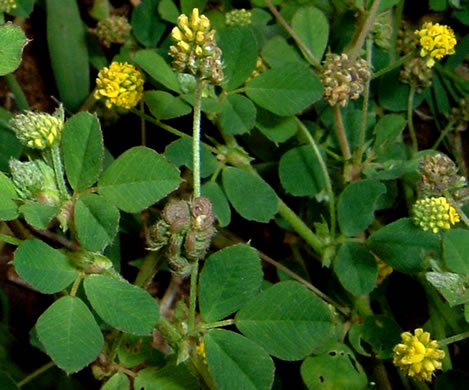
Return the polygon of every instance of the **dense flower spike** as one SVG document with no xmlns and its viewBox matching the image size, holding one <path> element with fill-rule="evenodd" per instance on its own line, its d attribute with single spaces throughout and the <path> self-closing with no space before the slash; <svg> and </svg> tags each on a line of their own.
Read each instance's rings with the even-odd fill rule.
<svg viewBox="0 0 469 390">
<path fill-rule="evenodd" d="M 320 76 L 324 87 L 324 99 L 328 101 L 331 106 L 338 104 L 345 106 L 350 99 L 358 99 L 364 89 L 366 83 L 370 76 L 369 65 L 365 60 L 361 59 L 353 61 L 348 58 L 347 54 L 343 53 L 341 55 L 328 53 L 324 62 Z"/>
<path fill-rule="evenodd" d="M 241 26 L 248 25 L 252 23 L 252 19 L 251 21 L 252 16 L 251 12 L 246 10 L 247 9 L 235 9 L 225 14 L 225 22 L 227 26 Z"/>
<path fill-rule="evenodd" d="M 35 149 L 43 150 L 44 149 L 52 146 L 60 140 L 64 126 L 64 122 L 55 116 L 45 113 L 35 113 L 27 110 L 26 113 L 17 115 L 10 121 L 10 123 L 15 132 L 18 139 L 26 146 Z"/>
<path fill-rule="evenodd" d="M 0 12 L 4 12 L 9 13 L 11 10 L 16 8 L 17 7 L 16 0 L 0 0 Z"/>
<path fill-rule="evenodd" d="M 402 342 L 394 347 L 393 363 L 403 371 L 407 375 L 421 381 L 430 381 L 435 371 L 442 368 L 441 360 L 445 357 L 444 351 L 438 348 L 438 342 L 430 338 L 430 332 L 425 332 L 420 328 L 414 330 L 414 334 L 407 332 L 401 333 Z"/>
<path fill-rule="evenodd" d="M 134 108 L 143 96 L 143 91 L 144 79 L 142 73 L 132 65 L 126 63 L 113 62 L 110 66 L 102 69 L 99 73 L 96 81 L 97 87 L 95 93 L 95 99 L 102 99 L 107 107 L 110 108 L 114 105 L 127 109 Z"/>
<path fill-rule="evenodd" d="M 425 62 L 428 67 L 433 67 L 435 62 L 435 58 L 439 60 L 445 56 L 454 54 L 455 52 L 454 48 L 457 42 L 453 30 L 449 27 L 445 25 L 441 25 L 438 23 L 434 24 L 429 22 L 423 24 L 422 29 L 415 32 L 419 38 L 419 42 L 421 46 L 420 56 L 424 58 Z"/>
<path fill-rule="evenodd" d="M 418 200 L 414 205 L 413 212 L 414 214 L 413 219 L 414 223 L 425 231 L 429 230 L 436 234 L 442 229 L 450 230 L 451 226 L 460 221 L 460 218 L 455 208 L 451 206 L 445 197 L 431 197 Z"/>
<path fill-rule="evenodd" d="M 450 192 L 456 200 L 460 200 L 466 196 L 467 185 L 467 181 L 465 177 L 458 174 L 458 168 L 454 162 L 449 157 L 442 153 L 438 153 L 434 155 L 425 155 L 419 166 L 419 172 L 422 176 L 418 184 L 420 195 L 422 197 L 443 196 L 446 191 Z"/>
<path fill-rule="evenodd" d="M 174 58 L 172 64 L 176 71 L 183 73 L 188 73 L 202 80 L 204 79 L 209 80 L 211 84 L 219 84 L 223 79 L 222 61 L 221 58 L 222 53 L 214 40 L 215 30 L 210 30 L 210 21 L 205 15 L 199 16 L 198 8 L 194 8 L 190 20 L 184 13 L 178 17 L 178 26 L 173 28 L 171 35 L 172 39 L 176 42 L 176 45 L 170 46 L 169 55 Z"/>
<path fill-rule="evenodd" d="M 132 27 L 126 18 L 122 16 L 113 15 L 103 20 L 99 21 L 96 27 L 93 31 L 101 42 L 106 46 L 110 47 L 112 43 L 123 44 L 129 38 Z"/>
</svg>

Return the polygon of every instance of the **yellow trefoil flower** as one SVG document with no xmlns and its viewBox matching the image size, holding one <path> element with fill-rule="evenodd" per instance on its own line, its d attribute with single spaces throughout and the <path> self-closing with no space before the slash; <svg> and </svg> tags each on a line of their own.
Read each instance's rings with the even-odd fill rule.
<svg viewBox="0 0 469 390">
<path fill-rule="evenodd" d="M 432 340 L 429 332 L 425 332 L 420 328 L 414 330 L 414 334 L 407 332 L 401 334 L 402 343 L 398 344 L 394 347 L 393 361 L 394 365 L 398 367 L 407 375 L 421 381 L 430 381 L 435 371 L 442 368 L 441 360 L 445 357 L 444 351 L 438 348 L 438 341 Z"/>
<path fill-rule="evenodd" d="M 441 229 L 450 230 L 451 226 L 460 221 L 460 216 L 454 207 L 449 204 L 448 200 L 444 197 L 427 197 L 429 198 L 420 199 L 414 204 L 413 213 L 413 221 L 416 225 L 421 227 L 425 231 L 429 230 L 436 234 Z"/>
<path fill-rule="evenodd" d="M 126 109 L 130 109 L 137 105 L 143 96 L 143 91 L 144 79 L 142 73 L 133 66 L 127 63 L 112 62 L 109 67 L 104 67 L 99 73 L 96 81 L 97 87 L 95 91 L 95 99 L 102 99 L 107 107 L 110 108 L 114 105 Z"/>
<path fill-rule="evenodd" d="M 454 32 L 449 26 L 441 25 L 438 23 L 434 24 L 429 22 L 423 24 L 422 29 L 416 31 L 415 33 L 419 38 L 419 42 L 421 46 L 420 56 L 424 58 L 427 66 L 432 68 L 435 63 L 435 58 L 439 60 L 445 56 L 454 54 L 455 52 L 454 48 L 457 43 Z"/>
</svg>

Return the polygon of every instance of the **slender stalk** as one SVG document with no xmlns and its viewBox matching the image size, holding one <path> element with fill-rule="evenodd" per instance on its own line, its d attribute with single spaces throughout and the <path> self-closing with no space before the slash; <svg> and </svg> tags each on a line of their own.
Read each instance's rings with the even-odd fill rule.
<svg viewBox="0 0 469 390">
<path fill-rule="evenodd" d="M 409 132 L 411 138 L 412 146 L 412 150 L 413 154 L 417 153 L 418 149 L 418 143 L 415 130 L 413 123 L 413 104 L 415 93 L 415 87 L 411 86 L 410 89 L 408 99 L 407 115 Z"/>
<path fill-rule="evenodd" d="M 190 280 L 190 286 L 189 307 L 189 311 L 188 326 L 190 332 L 195 326 L 195 316 L 197 297 L 197 290 L 198 268 L 198 261 L 195 261 L 192 266 Z"/>
<path fill-rule="evenodd" d="M 439 137 L 431 149 L 435 151 L 442 141 L 453 128 L 455 122 L 454 121 L 450 121 L 446 126 L 441 133 Z"/>
<path fill-rule="evenodd" d="M 299 118 L 295 116 L 295 119 L 302 133 L 306 138 L 314 152 L 319 162 L 323 175 L 325 182 L 326 188 L 329 198 L 330 225 L 331 237 L 334 237 L 335 233 L 336 218 L 335 207 L 335 196 L 333 191 L 330 177 L 329 172 L 316 142 L 306 127 Z"/>
<path fill-rule="evenodd" d="M 279 213 L 293 228 L 312 248 L 317 254 L 322 254 L 324 247 L 323 243 L 321 241 L 305 223 L 279 198 L 278 200 L 279 204 Z"/>
<path fill-rule="evenodd" d="M 443 346 L 448 345 L 452 343 L 461 341 L 465 339 L 469 338 L 469 332 L 464 332 L 444 339 L 438 340 L 438 344 L 441 346 Z"/>
<path fill-rule="evenodd" d="M 79 272 L 73 284 L 70 292 L 70 296 L 76 296 L 79 286 L 84 277 L 84 274 L 81 272 Z"/>
<path fill-rule="evenodd" d="M 19 246 L 24 241 L 14 237 L 4 234 L 0 234 L 0 240 L 9 244 Z"/>
<path fill-rule="evenodd" d="M 374 367 L 373 371 L 376 377 L 378 385 L 378 389 L 383 390 L 392 390 L 392 388 L 391 384 L 387 375 L 386 369 L 384 365 L 382 360 L 378 359 L 374 359 Z"/>
<path fill-rule="evenodd" d="M 352 157 L 348 141 L 345 130 L 339 105 L 335 105 L 333 108 L 333 113 L 335 125 L 336 133 L 339 143 L 342 154 L 345 161 L 350 160 Z"/>
<path fill-rule="evenodd" d="M 443 339 L 446 337 L 445 328 L 445 322 L 444 318 L 438 310 L 436 302 L 434 302 L 435 298 L 432 296 L 428 305 L 428 306 L 432 328 L 433 337 L 437 339 Z M 445 371 L 452 368 L 452 364 L 450 354 L 447 346 L 440 345 L 445 353 L 442 363 L 443 363 L 443 368 Z M 437 296 L 436 299 L 440 299 Z"/>
<path fill-rule="evenodd" d="M 332 305 L 339 311 L 343 313 L 346 317 L 350 314 L 350 310 L 346 308 L 341 306 L 335 301 L 313 285 L 288 268 L 261 252 L 259 252 L 261 259 L 273 265 L 277 268 L 293 278 L 302 284 L 312 292 L 318 297 Z"/>
<path fill-rule="evenodd" d="M 162 122 L 161 121 L 150 116 L 140 111 L 133 108 L 130 111 L 138 116 L 172 134 L 181 137 L 192 138 L 192 136 L 188 134 L 178 130 L 175 128 Z M 214 147 L 205 143 L 201 143 L 207 148 L 214 153 L 219 153 L 219 151 Z"/>
<path fill-rule="evenodd" d="M 145 289 L 149 286 L 152 280 L 158 271 L 161 265 L 165 259 L 161 252 L 152 251 L 145 256 L 144 262 L 137 275 L 135 280 L 134 285 L 141 287 Z"/>
<path fill-rule="evenodd" d="M 360 32 L 354 44 L 347 54 L 352 61 L 355 61 L 357 57 L 359 57 L 361 49 L 369 32 L 373 25 L 375 21 L 381 0 L 374 0 L 373 4 L 368 13 L 365 23 L 361 27 Z"/>
<path fill-rule="evenodd" d="M 201 178 L 200 177 L 200 148 L 201 114 L 201 101 L 203 85 L 203 81 L 198 79 L 195 92 L 194 116 L 193 117 L 193 137 L 192 141 L 193 149 L 193 194 L 194 198 L 200 197 Z"/>
<path fill-rule="evenodd" d="M 44 365 L 36 370 L 32 373 L 27 376 L 17 383 L 17 386 L 21 388 L 23 386 L 44 372 L 51 368 L 55 366 L 55 362 L 51 361 L 50 362 Z"/>
<path fill-rule="evenodd" d="M 145 119 L 143 118 L 141 118 L 141 143 L 144 147 L 146 144 L 146 132 Z M 140 109 L 143 113 L 144 111 L 144 107 L 143 98 L 140 102 Z"/>
<path fill-rule="evenodd" d="M 227 319 L 229 320 L 224 320 L 211 323 L 205 324 L 200 325 L 199 327 L 204 330 L 221 327 L 233 325 L 235 323 L 234 319 Z"/>
<path fill-rule="evenodd" d="M 97 101 L 94 94 L 96 90 L 96 87 L 90 94 L 86 100 L 81 107 L 79 111 L 81 112 L 85 111 L 89 111 L 94 105 Z"/>
<path fill-rule="evenodd" d="M 356 152 L 354 162 L 356 164 L 360 164 L 363 156 L 365 140 L 367 125 L 368 109 L 369 99 L 369 92 L 371 81 L 369 78 L 366 83 L 365 88 L 363 94 L 363 99 L 362 118 L 360 132 L 359 141 L 359 145 Z M 367 40 L 366 44 L 367 62 L 371 64 L 372 55 L 372 51 L 373 41 L 371 38 Z"/>
<path fill-rule="evenodd" d="M 389 72 L 405 63 L 414 57 L 416 52 L 414 51 L 413 51 L 400 58 L 397 61 L 381 69 L 373 74 L 371 79 L 373 80 Z"/>
<path fill-rule="evenodd" d="M 10 90 L 13 94 L 15 98 L 16 104 L 18 108 L 20 111 L 24 111 L 29 109 L 29 105 L 26 97 L 20 85 L 13 74 L 14 73 L 10 73 L 6 75 L 5 74 L 4 78 Z"/>
<path fill-rule="evenodd" d="M 296 33 L 290 26 L 273 5 L 270 0 L 265 0 L 268 7 L 277 19 L 282 26 L 284 27 L 304 53 L 306 54 L 315 68 L 320 68 L 320 63 L 318 60 Z"/>
</svg>

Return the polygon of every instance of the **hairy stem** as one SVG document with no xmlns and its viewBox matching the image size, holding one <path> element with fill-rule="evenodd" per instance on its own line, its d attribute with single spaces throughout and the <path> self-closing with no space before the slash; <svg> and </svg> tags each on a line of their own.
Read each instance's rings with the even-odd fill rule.
<svg viewBox="0 0 469 390">
<path fill-rule="evenodd" d="M 50 362 L 44 365 L 36 370 L 32 373 L 27 376 L 17 383 L 17 386 L 21 388 L 23 386 L 44 372 L 51 368 L 55 366 L 55 362 L 51 361 Z"/>
<path fill-rule="evenodd" d="M 412 85 L 410 88 L 408 99 L 407 115 L 408 123 L 409 134 L 410 134 L 412 145 L 412 150 L 413 154 L 417 153 L 418 149 L 418 143 L 416 134 L 413 122 L 413 105 L 415 93 L 415 89 Z"/>
<path fill-rule="evenodd" d="M 193 151 L 193 194 L 194 198 L 200 197 L 201 178 L 200 177 L 200 143 L 201 121 L 201 98 L 203 86 L 203 81 L 197 79 L 197 83 L 195 93 L 194 115 L 193 118 L 193 137 L 192 141 Z"/>
<path fill-rule="evenodd" d="M 352 157 L 348 141 L 345 130 L 339 105 L 335 105 L 333 108 L 333 113 L 335 125 L 336 133 L 339 143 L 342 154 L 345 161 L 350 160 Z"/>
</svg>

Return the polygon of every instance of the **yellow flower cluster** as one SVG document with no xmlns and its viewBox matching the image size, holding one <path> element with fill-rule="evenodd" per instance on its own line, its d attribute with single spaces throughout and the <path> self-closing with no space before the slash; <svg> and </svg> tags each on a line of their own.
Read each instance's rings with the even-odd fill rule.
<svg viewBox="0 0 469 390">
<path fill-rule="evenodd" d="M 225 14 L 225 22 L 227 26 L 239 26 L 250 25 L 252 22 L 251 17 L 252 19 L 252 15 L 251 12 L 246 10 L 247 9 L 235 9 Z"/>
<path fill-rule="evenodd" d="M 423 25 L 421 30 L 416 30 L 416 35 L 418 36 L 421 47 L 420 56 L 424 58 L 427 66 L 432 68 L 435 62 L 435 58 L 439 60 L 445 56 L 454 54 L 455 52 L 454 48 L 457 42 L 453 30 L 449 27 L 445 25 L 441 25 L 438 23 L 435 24 L 428 22 Z"/>
<path fill-rule="evenodd" d="M 28 111 L 24 114 L 16 115 L 10 122 L 11 125 L 15 132 L 17 137 L 22 143 L 28 147 L 41 150 L 54 145 L 61 137 L 64 126 L 64 121 L 52 115 L 45 113 L 37 113 Z"/>
<path fill-rule="evenodd" d="M 198 9 L 194 7 L 190 20 L 184 13 L 178 17 L 178 26 L 173 28 L 170 36 L 177 44 L 170 46 L 169 55 L 174 58 L 172 65 L 178 72 L 191 74 L 200 79 L 207 79 L 213 84 L 219 84 L 223 79 L 223 74 L 221 56 L 221 50 L 218 48 L 214 38 L 215 34 L 215 30 L 210 30 L 210 20 L 204 15 L 199 15 Z"/>
<path fill-rule="evenodd" d="M 460 221 L 460 217 L 455 208 L 451 206 L 445 197 L 428 197 L 430 198 L 419 199 L 415 204 L 413 210 L 414 215 L 413 220 L 416 225 L 421 227 L 425 231 L 429 230 L 436 234 L 441 229 L 445 229 L 449 230 L 451 226 Z"/>
<path fill-rule="evenodd" d="M 104 67 L 99 73 L 96 81 L 97 87 L 95 93 L 95 99 L 102 99 L 107 107 L 110 108 L 114 105 L 127 109 L 134 108 L 143 96 L 143 91 L 144 79 L 142 73 L 132 65 L 125 63 L 114 62 L 108 67 Z"/>
<path fill-rule="evenodd" d="M 415 329 L 414 334 L 407 332 L 401 334 L 402 343 L 398 344 L 394 347 L 393 363 L 403 371 L 407 375 L 421 381 L 430 381 L 435 371 L 442 368 L 441 360 L 445 357 L 444 351 L 438 348 L 438 342 L 430 339 L 430 332 L 424 332 L 422 328 Z"/>
</svg>

